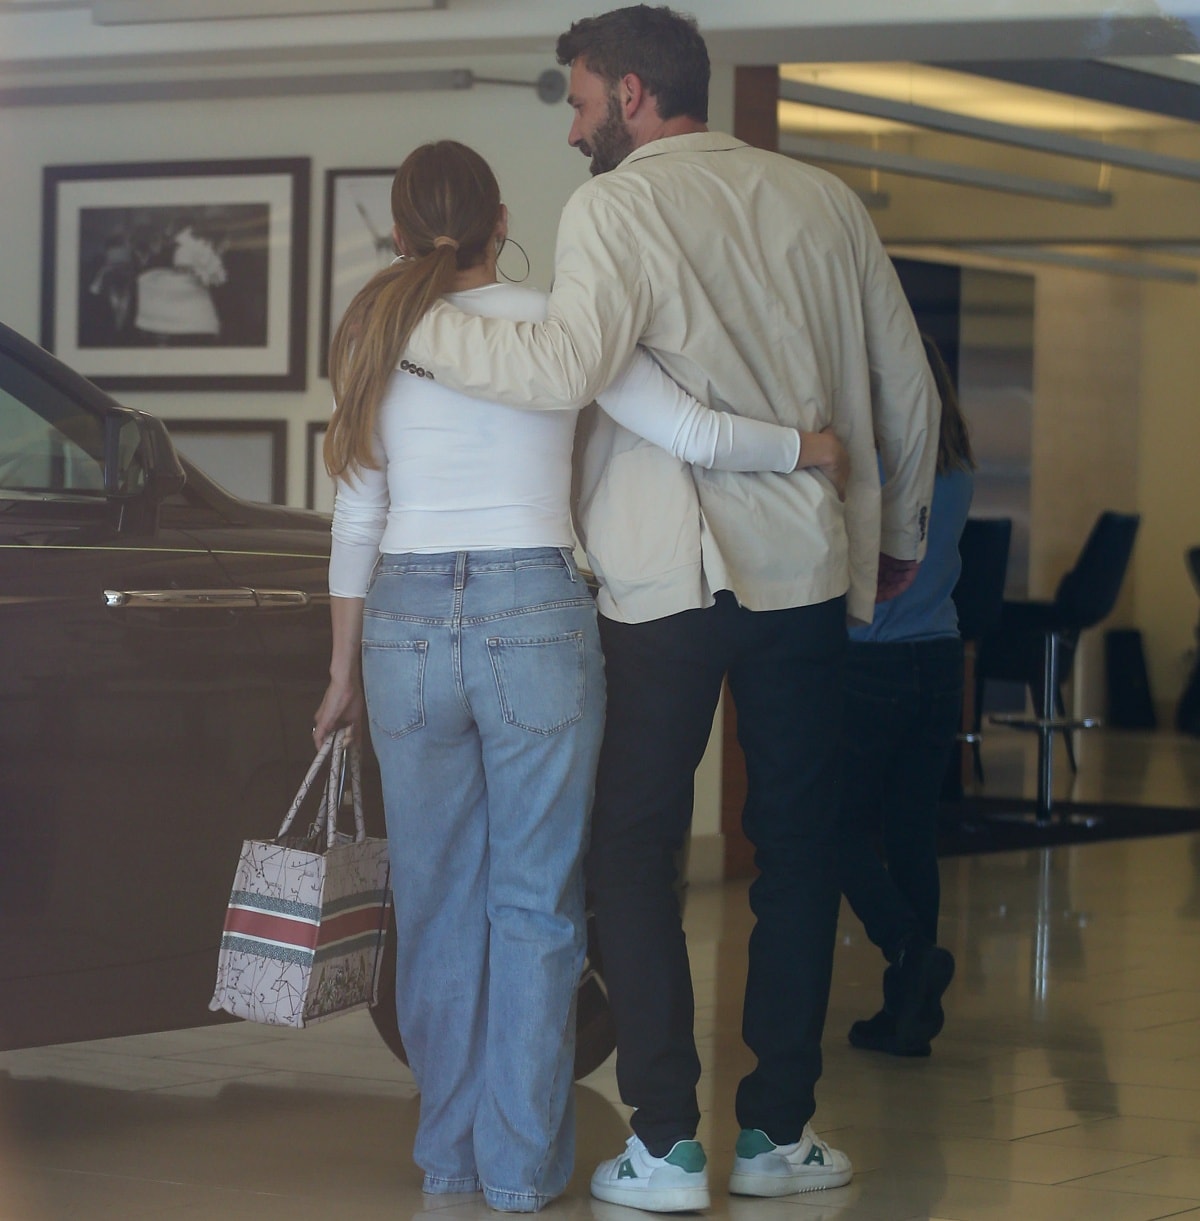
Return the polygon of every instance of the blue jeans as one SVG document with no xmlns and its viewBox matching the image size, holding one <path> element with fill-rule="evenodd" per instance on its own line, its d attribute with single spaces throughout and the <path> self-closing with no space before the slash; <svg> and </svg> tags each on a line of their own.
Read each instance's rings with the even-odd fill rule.
<svg viewBox="0 0 1200 1221">
<path fill-rule="evenodd" d="M 414 1154 L 430 1194 L 482 1190 L 490 1206 L 507 1211 L 535 1211 L 564 1190 L 575 1160 L 572 1091 L 576 987 L 584 959 L 585 931 L 581 868 L 605 709 L 604 673 L 593 600 L 569 553 L 556 547 L 518 550 L 384 556 L 367 595 L 364 619 L 363 670 L 372 744 L 381 765 L 398 934 L 397 995 L 398 1024 L 422 1098 Z"/>
</svg>

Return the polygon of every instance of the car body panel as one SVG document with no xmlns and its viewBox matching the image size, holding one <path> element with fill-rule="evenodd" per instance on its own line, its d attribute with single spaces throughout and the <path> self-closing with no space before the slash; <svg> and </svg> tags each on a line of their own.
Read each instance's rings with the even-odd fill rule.
<svg viewBox="0 0 1200 1221">
<path fill-rule="evenodd" d="M 311 717 L 325 686 L 329 654 L 327 517 L 237 501 L 188 467 L 188 486 L 159 504 L 153 521 L 110 496 L 0 489 L 0 1046 L 13 1047 L 201 1024 L 206 1022 L 224 910 L 242 839 L 274 834 L 311 757 Z M 51 359 L 15 344 L 10 350 L 38 373 L 58 374 Z M 104 396 L 87 395 L 85 409 L 103 414 L 122 410 Z"/>
</svg>

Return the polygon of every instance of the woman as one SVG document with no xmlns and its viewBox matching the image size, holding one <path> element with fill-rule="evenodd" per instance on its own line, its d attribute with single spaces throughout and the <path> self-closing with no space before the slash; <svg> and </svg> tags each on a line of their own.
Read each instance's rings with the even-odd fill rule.
<svg viewBox="0 0 1200 1221">
<path fill-rule="evenodd" d="M 844 895 L 889 964 L 883 975 L 884 1007 L 871 1018 L 853 1023 L 848 1036 L 854 1046 L 904 1056 L 927 1056 L 944 1020 L 940 999 L 954 973 L 951 953 L 936 944 L 940 896 L 936 836 L 939 795 L 962 715 L 963 657 L 952 593 L 960 571 L 958 544 L 972 499 L 974 462 L 965 425 L 949 375 L 933 341 L 922 336 L 943 404 L 926 555 L 910 588 L 877 606 L 872 624 L 851 630 L 846 672 L 843 792 L 840 823 L 840 877 Z M 876 846 L 882 830 L 882 860 Z"/>
<path fill-rule="evenodd" d="M 444 141 L 415 149 L 394 176 L 392 205 L 398 262 L 373 278 L 352 302 L 331 344 L 330 373 L 337 407 L 326 440 L 326 464 L 338 481 L 330 571 L 333 636 L 331 679 L 313 728 L 318 745 L 336 726 L 357 724 L 365 703 L 383 782 L 398 936 L 396 1013 L 422 1100 L 414 1151 L 428 1193 L 477 1191 L 497 1210 L 534 1212 L 564 1189 L 573 1166 L 572 1081 L 575 994 L 585 943 L 581 859 L 604 715 L 604 677 L 592 597 L 574 565 L 569 498 L 574 411 L 524 411 L 451 393 L 403 355 L 408 334 L 432 302 L 444 295 L 464 311 L 534 321 L 545 316 L 544 296 L 496 282 L 495 263 L 508 223 L 495 178 L 483 158 L 459 143 Z M 686 396 L 642 353 L 601 401 L 615 416 L 689 461 L 783 471 L 818 463 L 837 480 L 845 454 L 834 439 L 710 412 Z"/>
</svg>

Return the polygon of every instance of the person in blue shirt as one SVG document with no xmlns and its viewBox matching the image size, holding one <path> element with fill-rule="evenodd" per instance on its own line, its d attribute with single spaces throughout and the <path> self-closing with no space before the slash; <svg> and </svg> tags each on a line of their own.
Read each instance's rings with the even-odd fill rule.
<svg viewBox="0 0 1200 1221">
<path fill-rule="evenodd" d="M 937 943 L 940 890 L 937 857 L 938 799 L 960 723 L 963 686 L 963 651 L 952 594 L 960 572 L 959 540 L 972 500 L 974 463 L 966 427 L 948 371 L 932 339 L 922 336 L 943 404 L 926 555 L 911 586 L 897 597 L 877 605 L 872 624 L 851 629 L 846 671 L 843 756 L 844 766 L 839 825 L 840 888 L 872 941 L 889 963 L 883 975 L 883 1009 L 851 1026 L 848 1038 L 853 1046 L 904 1056 L 926 1056 L 945 1019 L 940 1001 L 955 972 L 953 955 Z"/>
</svg>

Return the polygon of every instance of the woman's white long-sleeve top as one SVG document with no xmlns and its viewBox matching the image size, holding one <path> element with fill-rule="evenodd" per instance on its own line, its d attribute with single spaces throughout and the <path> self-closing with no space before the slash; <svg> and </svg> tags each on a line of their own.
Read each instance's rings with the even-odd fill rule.
<svg viewBox="0 0 1200 1221">
<path fill-rule="evenodd" d="M 440 385 L 428 371 L 405 359 L 393 375 L 377 416 L 375 469 L 364 469 L 338 480 L 332 530 L 330 594 L 341 597 L 364 597 L 378 555 L 574 545 L 570 506 L 571 458 L 577 411 L 523 410 L 469 397 Z M 797 430 L 711 410 L 687 394 L 641 349 L 597 401 L 609 416 L 685 462 L 713 469 L 791 471 L 799 458 L 800 438 Z M 539 292 L 498 283 L 449 295 L 447 300 L 466 312 L 521 321 L 544 319 L 547 297 Z"/>
</svg>

